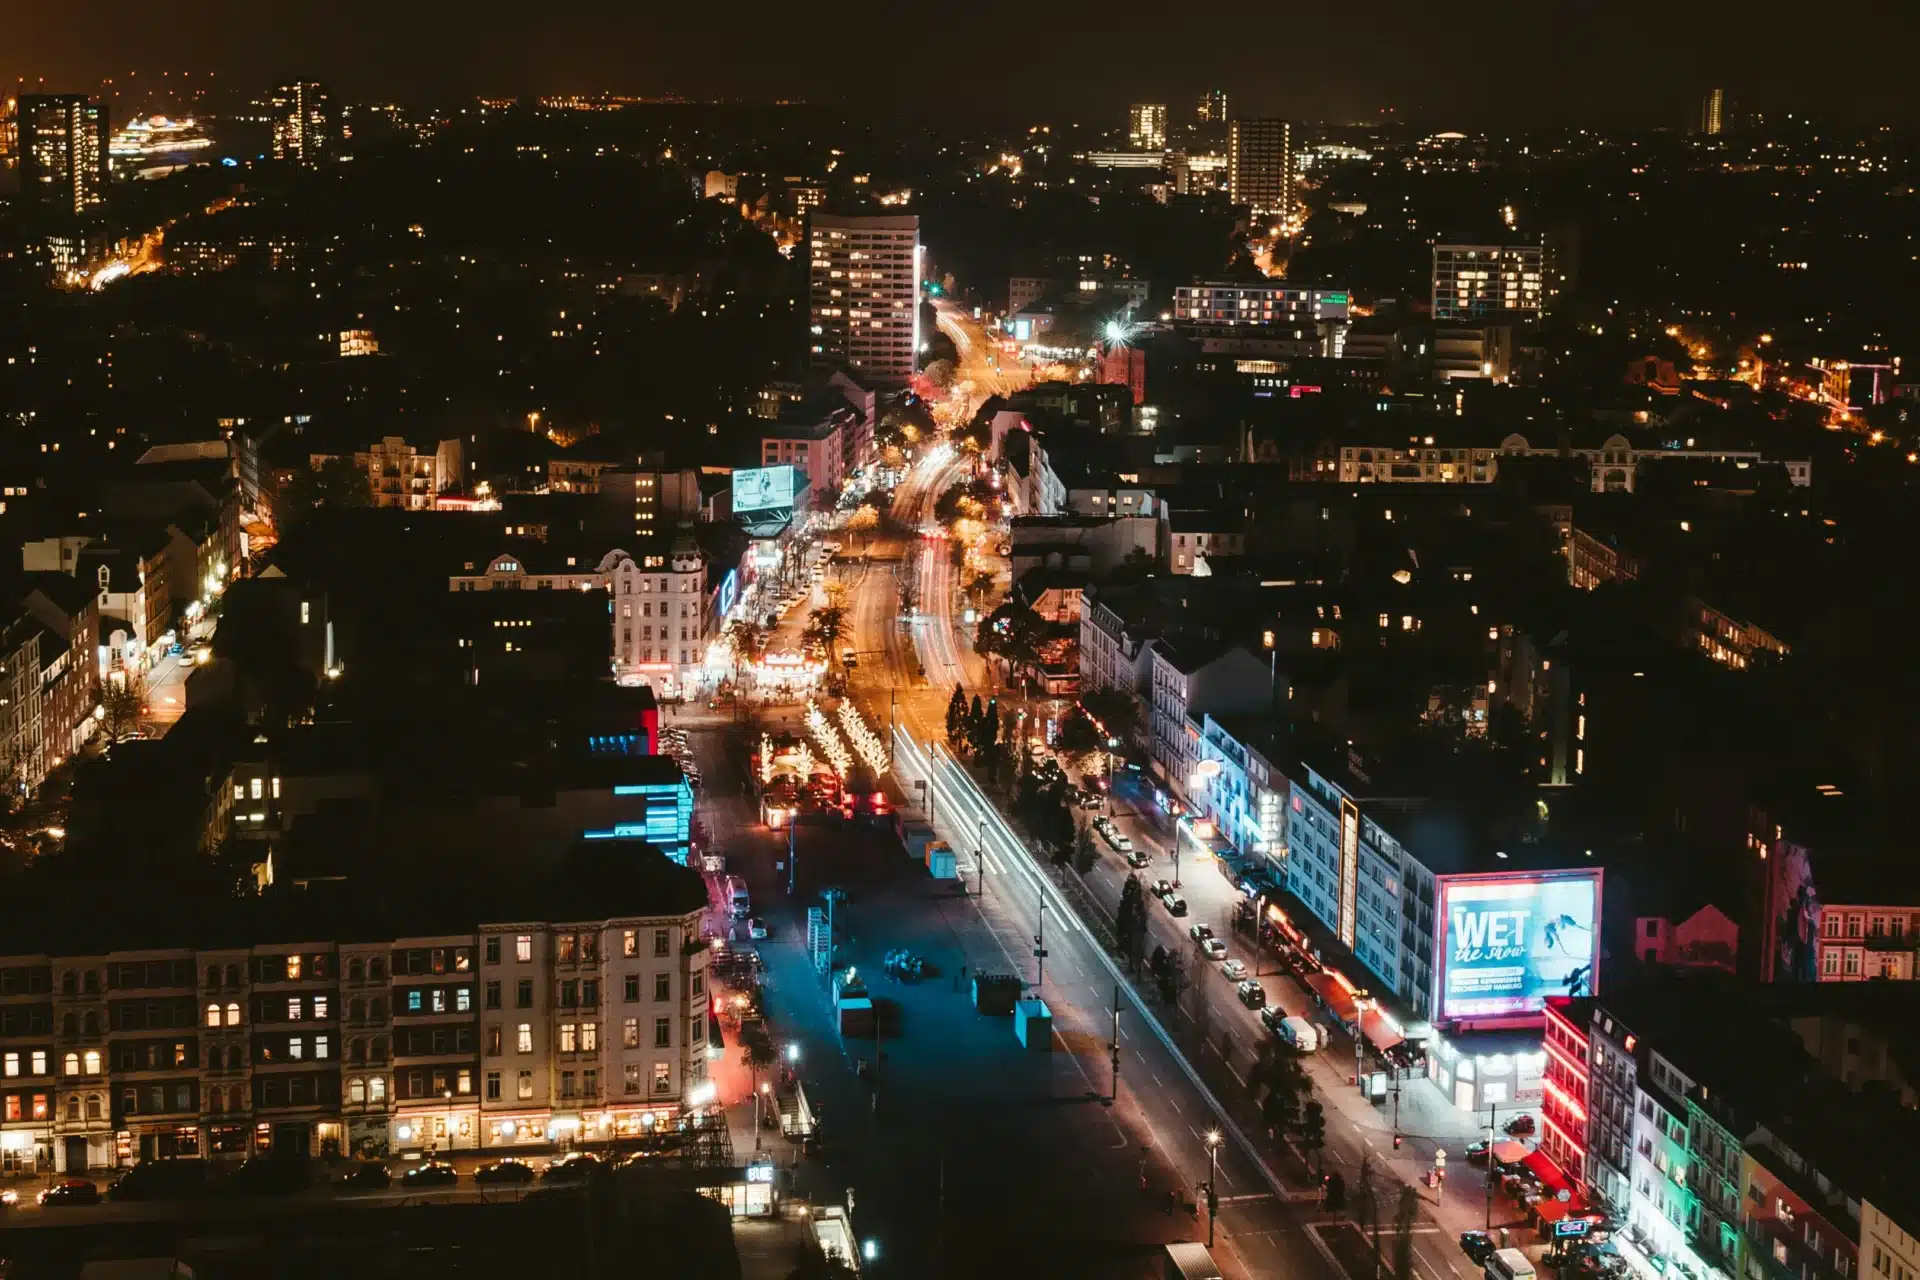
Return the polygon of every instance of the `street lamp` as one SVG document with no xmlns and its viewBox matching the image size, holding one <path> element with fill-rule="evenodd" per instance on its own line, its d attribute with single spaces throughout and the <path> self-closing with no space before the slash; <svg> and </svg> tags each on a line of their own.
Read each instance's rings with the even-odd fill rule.
<svg viewBox="0 0 1920 1280">
<path fill-rule="evenodd" d="M 1209 1215 L 1209 1225 L 1208 1244 L 1209 1250 L 1214 1246 L 1218 1204 L 1217 1190 L 1218 1164 L 1218 1151 L 1223 1141 L 1222 1135 L 1218 1129 L 1207 1132 L 1204 1140 L 1209 1152 L 1210 1172 L 1207 1187 L 1207 1195 Z"/>
<path fill-rule="evenodd" d="M 762 1139 L 761 1133 L 762 1125 L 762 1099 L 770 1096 L 771 1088 L 770 1084 L 762 1081 L 755 1094 L 755 1139 L 754 1148 L 756 1152 L 761 1151 Z"/>
<path fill-rule="evenodd" d="M 1263 645 L 1270 653 L 1270 707 L 1277 690 L 1277 654 L 1276 635 L 1273 630 L 1268 629 L 1263 632 Z"/>
</svg>

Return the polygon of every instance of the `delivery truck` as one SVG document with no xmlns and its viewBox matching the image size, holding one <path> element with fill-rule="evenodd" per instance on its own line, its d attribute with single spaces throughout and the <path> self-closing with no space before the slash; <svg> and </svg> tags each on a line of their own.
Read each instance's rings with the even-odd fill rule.
<svg viewBox="0 0 1920 1280">
<path fill-rule="evenodd" d="M 1278 1035 L 1282 1041 L 1302 1053 L 1316 1052 L 1321 1046 L 1319 1031 L 1303 1017 L 1289 1016 L 1280 1021 Z"/>
</svg>

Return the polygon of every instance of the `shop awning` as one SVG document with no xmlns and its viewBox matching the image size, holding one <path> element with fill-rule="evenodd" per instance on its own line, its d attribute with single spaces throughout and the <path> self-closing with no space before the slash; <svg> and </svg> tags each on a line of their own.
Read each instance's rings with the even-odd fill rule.
<svg viewBox="0 0 1920 1280">
<path fill-rule="evenodd" d="M 1494 1161 L 1501 1164 L 1519 1164 L 1529 1156 L 1529 1150 L 1523 1143 L 1511 1140 L 1503 1140 L 1494 1144 L 1491 1149 L 1491 1154 Z"/>
<path fill-rule="evenodd" d="M 1571 1200 L 1563 1202 L 1555 1198 L 1543 1198 L 1532 1206 L 1542 1225 L 1547 1225 L 1566 1217 L 1575 1210 L 1576 1206 Z"/>
<path fill-rule="evenodd" d="M 1357 1011 L 1351 993 L 1327 971 L 1318 971 L 1307 975 L 1305 982 L 1342 1024 L 1351 1024 L 1355 1019 Z"/>
<path fill-rule="evenodd" d="M 1397 1024 L 1378 1010 L 1368 1009 L 1361 1014 L 1362 1031 L 1370 1043 L 1380 1052 L 1385 1052 L 1404 1042 L 1405 1038 Z"/>
<path fill-rule="evenodd" d="M 1571 1183 L 1559 1166 L 1542 1149 L 1535 1149 L 1520 1163 L 1535 1175 L 1550 1194 L 1563 1189 L 1572 1190 Z"/>
</svg>

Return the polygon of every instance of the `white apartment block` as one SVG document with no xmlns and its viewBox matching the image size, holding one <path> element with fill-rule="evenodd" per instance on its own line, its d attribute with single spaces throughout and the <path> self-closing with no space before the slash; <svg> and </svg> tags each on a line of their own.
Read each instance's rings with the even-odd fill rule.
<svg viewBox="0 0 1920 1280">
<path fill-rule="evenodd" d="M 814 212 L 810 220 L 809 313 L 812 355 L 816 364 L 845 366 L 879 387 L 905 387 L 916 371 L 920 340 L 921 252 L 918 215 L 846 216 Z"/>
<path fill-rule="evenodd" d="M 505 552 L 485 564 L 449 578 L 452 591 L 527 590 L 603 591 L 610 595 L 612 673 L 624 682 L 651 684 L 659 695 L 672 696 L 700 682 L 708 644 L 707 579 L 705 560 L 691 537 L 676 539 L 666 554 L 649 551 L 637 557 L 618 548 L 596 560 L 566 555 L 564 564 L 532 565 L 521 552 Z M 544 553 L 544 549 L 528 548 L 527 552 Z"/>
<path fill-rule="evenodd" d="M 1432 316 L 1435 322 L 1478 319 L 1504 312 L 1537 318 L 1546 301 L 1544 249 L 1540 243 L 1505 244 L 1434 244 L 1432 252 Z"/>
</svg>

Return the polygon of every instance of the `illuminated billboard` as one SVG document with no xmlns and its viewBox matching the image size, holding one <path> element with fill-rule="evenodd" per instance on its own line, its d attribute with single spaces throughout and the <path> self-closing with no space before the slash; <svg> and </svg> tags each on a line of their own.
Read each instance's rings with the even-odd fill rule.
<svg viewBox="0 0 1920 1280">
<path fill-rule="evenodd" d="M 733 475 L 733 510 L 737 515 L 763 511 L 774 512 L 791 511 L 795 492 L 795 468 L 789 464 L 774 467 L 734 470 Z"/>
<path fill-rule="evenodd" d="M 1530 874 L 1440 877 L 1439 944 L 1439 1017 L 1446 1019 L 1503 1019 L 1538 1014 L 1551 995 L 1592 995 L 1596 988 L 1602 874 L 1597 870 Z"/>
</svg>

